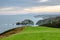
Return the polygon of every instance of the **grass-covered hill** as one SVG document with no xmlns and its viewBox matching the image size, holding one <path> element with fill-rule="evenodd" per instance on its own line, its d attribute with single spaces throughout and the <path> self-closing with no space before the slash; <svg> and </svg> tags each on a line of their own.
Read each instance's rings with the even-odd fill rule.
<svg viewBox="0 0 60 40">
<path fill-rule="evenodd" d="M 60 28 L 60 16 L 55 17 L 49 18 L 42 20 L 38 21 L 36 24 L 40 26 L 42 26 L 53 27 Z"/>
<path fill-rule="evenodd" d="M 22 29 L 22 31 L 12 35 L 8 36 L 9 37 L 0 38 L 0 40 L 60 40 L 60 29 L 58 28 L 52 28 L 40 26 L 39 27 L 35 27 L 27 26 L 29 27 L 25 27 L 23 31 Z"/>
</svg>

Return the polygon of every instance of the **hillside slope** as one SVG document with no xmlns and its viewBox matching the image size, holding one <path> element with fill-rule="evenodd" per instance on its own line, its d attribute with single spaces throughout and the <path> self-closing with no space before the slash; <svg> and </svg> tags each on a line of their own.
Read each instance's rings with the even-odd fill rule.
<svg viewBox="0 0 60 40">
<path fill-rule="evenodd" d="M 1 39 L 0 40 L 60 40 L 60 29 L 58 28 L 51 28 L 45 27 L 39 26 L 41 27 L 25 27 L 25 29 L 21 32 L 10 36 L 5 38 Z"/>
</svg>

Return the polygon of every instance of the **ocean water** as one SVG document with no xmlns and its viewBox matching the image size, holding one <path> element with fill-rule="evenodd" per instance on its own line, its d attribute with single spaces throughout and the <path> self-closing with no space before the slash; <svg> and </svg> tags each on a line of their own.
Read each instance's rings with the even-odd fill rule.
<svg viewBox="0 0 60 40">
<path fill-rule="evenodd" d="M 23 25 L 17 26 L 16 23 L 16 22 L 20 22 L 26 19 L 30 19 L 31 20 L 35 23 L 39 20 L 43 18 L 37 18 L 37 19 L 32 15 L 0 15 L 0 33 L 2 33 L 8 30 L 18 27 L 21 27 Z M 35 25 L 35 24 L 34 23 L 34 25 Z"/>
<path fill-rule="evenodd" d="M 29 19 L 32 20 L 34 22 L 34 26 L 36 26 L 36 24 L 39 20 L 43 20 L 44 18 L 43 17 L 50 17 L 51 15 L 50 16 L 49 15 L 39 15 L 39 14 L 23 14 L 23 15 L 0 15 L 0 34 L 8 30 L 12 29 L 17 27 L 22 27 L 22 25 L 19 25 L 19 26 L 16 25 L 17 22 L 20 22 L 26 19 Z M 60 16 L 59 14 L 57 16 L 59 15 Z M 37 15 L 37 16 L 36 16 Z M 53 16 L 53 15 L 52 16 Z"/>
</svg>

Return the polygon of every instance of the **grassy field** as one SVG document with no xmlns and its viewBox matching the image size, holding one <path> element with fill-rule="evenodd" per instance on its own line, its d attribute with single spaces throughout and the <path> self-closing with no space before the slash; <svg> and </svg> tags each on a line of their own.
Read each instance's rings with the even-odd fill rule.
<svg viewBox="0 0 60 40">
<path fill-rule="evenodd" d="M 1 39 L 0 37 L 0 40 L 60 40 L 60 29 L 58 28 L 51 28 L 45 27 L 39 26 L 41 27 L 25 27 L 25 28 L 22 32 L 15 34 L 12 35 L 8 37 Z"/>
</svg>

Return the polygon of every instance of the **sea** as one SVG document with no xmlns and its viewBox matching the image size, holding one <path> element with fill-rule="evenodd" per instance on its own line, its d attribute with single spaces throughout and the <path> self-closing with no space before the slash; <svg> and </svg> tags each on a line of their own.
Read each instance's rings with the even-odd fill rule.
<svg viewBox="0 0 60 40">
<path fill-rule="evenodd" d="M 33 21 L 35 26 L 36 25 L 36 23 L 38 20 L 43 20 L 44 19 L 44 17 L 50 17 L 51 15 L 50 14 L 18 14 L 18 15 L 0 15 L 0 34 L 11 29 L 10 29 L 17 28 L 17 27 L 22 27 L 23 25 L 16 25 L 17 22 L 21 22 L 21 21 L 24 21 L 25 19 L 29 19 Z M 60 16 L 59 14 L 57 16 Z M 50 15 L 50 16 L 49 15 Z M 53 16 L 53 15 L 52 16 Z M 55 16 L 56 16 L 56 15 Z"/>
</svg>

